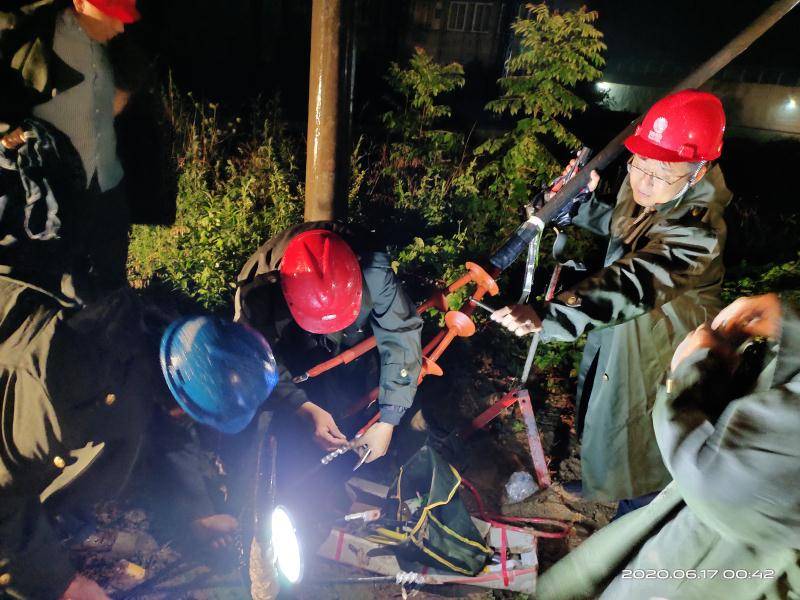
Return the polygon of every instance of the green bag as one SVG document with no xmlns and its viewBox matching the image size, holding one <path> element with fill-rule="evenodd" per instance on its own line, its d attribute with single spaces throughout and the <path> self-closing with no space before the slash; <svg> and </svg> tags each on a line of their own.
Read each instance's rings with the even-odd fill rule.
<svg viewBox="0 0 800 600">
<path fill-rule="evenodd" d="M 377 523 L 376 535 L 370 538 L 392 548 L 401 563 L 416 563 L 471 576 L 481 572 L 494 552 L 487 546 L 472 520 L 458 493 L 461 482 L 459 473 L 429 446 L 423 446 L 400 470 L 390 489 L 383 512 L 385 518 Z"/>
</svg>

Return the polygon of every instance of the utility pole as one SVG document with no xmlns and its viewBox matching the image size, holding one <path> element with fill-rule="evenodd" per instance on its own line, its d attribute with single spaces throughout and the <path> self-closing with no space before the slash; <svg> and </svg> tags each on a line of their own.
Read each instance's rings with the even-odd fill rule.
<svg viewBox="0 0 800 600">
<path fill-rule="evenodd" d="M 336 192 L 343 187 L 337 178 L 347 176 L 337 163 L 337 147 L 342 143 L 341 132 L 340 71 L 343 33 L 342 4 L 345 0 L 313 0 L 312 11 L 307 146 L 305 221 L 326 220 L 344 217 L 344 199 Z"/>
</svg>

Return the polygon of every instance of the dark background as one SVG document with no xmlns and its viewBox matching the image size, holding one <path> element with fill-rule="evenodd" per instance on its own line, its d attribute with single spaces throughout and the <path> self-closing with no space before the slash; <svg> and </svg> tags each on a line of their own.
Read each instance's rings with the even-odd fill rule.
<svg viewBox="0 0 800 600">
<path fill-rule="evenodd" d="M 159 67 L 165 79 L 169 72 L 177 88 L 206 100 L 220 102 L 222 109 L 234 114 L 258 95 L 280 97 L 284 116 L 298 133 L 304 134 L 306 123 L 311 0 L 230 0 L 224 3 L 210 0 L 139 0 L 145 21 L 133 31 L 159 59 Z M 607 69 L 626 59 L 659 60 L 674 66 L 674 80 L 663 82 L 668 86 L 718 50 L 772 4 L 772 0 L 710 0 L 704 1 L 590 0 L 587 7 L 599 11 L 598 28 L 605 34 Z M 791 260 L 797 258 L 798 194 L 794 174 L 800 161 L 800 144 L 797 139 L 767 142 L 728 136 L 721 164 L 736 198 L 727 218 L 732 232 L 726 258 L 729 265 L 737 265 L 746 260 L 757 263 Z M 411 25 L 407 3 L 388 0 L 353 0 L 358 53 L 354 105 L 355 120 L 361 131 L 368 130 L 385 107 L 387 87 L 384 77 L 390 61 L 405 62 L 411 53 L 406 34 Z M 734 61 L 732 66 L 800 70 L 797 40 L 800 29 L 800 9 L 796 9 Z M 495 93 L 501 65 L 493 71 L 466 64 L 467 86 L 447 101 L 456 107 L 452 127 L 468 131 L 475 123 L 480 132 L 504 127 L 481 108 Z M 569 126 L 590 146 L 598 150 L 636 115 L 610 112 L 593 105 Z M 579 92 L 590 101 L 595 94 L 593 86 L 587 86 Z M 562 8 L 574 7 L 580 4 L 568 0 L 552 2 Z"/>
</svg>

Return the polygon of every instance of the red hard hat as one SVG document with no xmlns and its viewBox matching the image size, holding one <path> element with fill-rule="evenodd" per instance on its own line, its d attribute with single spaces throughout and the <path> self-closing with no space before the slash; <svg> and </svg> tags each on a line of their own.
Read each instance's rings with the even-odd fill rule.
<svg viewBox="0 0 800 600">
<path fill-rule="evenodd" d="M 347 243 L 337 234 L 327 230 L 316 229 L 301 233 L 292 239 L 287 246 L 280 268 L 282 289 L 291 313 L 298 325 L 309 332 L 324 334 L 342 330 L 353 323 L 360 312 L 362 293 L 362 273 L 357 257 Z"/>
<path fill-rule="evenodd" d="M 721 101 L 715 95 L 695 90 L 683 90 L 661 99 L 652 106 L 636 129 L 634 134 L 625 140 L 625 146 L 633 153 L 652 159 L 668 162 L 694 162 L 716 160 L 721 154 L 725 124 L 725 116 Z"/>
<path fill-rule="evenodd" d="M 136 0 L 85 0 L 105 14 L 120 21 L 125 24 L 130 24 L 139 20 L 141 16 L 136 7 Z"/>
</svg>

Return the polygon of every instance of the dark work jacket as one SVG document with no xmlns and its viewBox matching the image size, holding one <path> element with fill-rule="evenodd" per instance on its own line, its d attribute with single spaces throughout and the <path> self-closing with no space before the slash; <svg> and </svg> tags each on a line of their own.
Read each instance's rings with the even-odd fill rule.
<svg viewBox="0 0 800 600">
<path fill-rule="evenodd" d="M 380 358 L 380 390 L 378 399 L 381 409 L 381 420 L 396 425 L 413 401 L 421 368 L 421 337 L 422 321 L 392 270 L 388 255 L 370 246 L 368 234 L 356 232 L 342 224 L 330 222 L 310 222 L 293 227 L 274 237 L 260 247 L 244 266 L 237 280 L 236 319 L 257 328 L 270 342 L 279 364 L 280 381 L 268 400 L 272 406 L 294 409 L 310 400 L 301 385 L 292 383 L 292 375 L 298 375 L 312 366 L 302 361 L 311 348 L 323 346 L 334 355 L 362 341 L 371 334 L 377 338 L 377 347 Z M 329 229 L 341 235 L 351 246 L 359 257 L 363 276 L 362 308 L 354 324 L 342 331 L 323 336 L 309 333 L 300 328 L 292 318 L 280 287 L 279 268 L 288 242 L 299 233 L 312 229 Z"/>
<path fill-rule="evenodd" d="M 82 225 L 76 213 L 85 187 L 85 173 L 80 159 L 68 138 L 44 122 L 34 119 L 25 119 L 26 129 L 36 134 L 36 138 L 27 140 L 18 150 L 6 150 L 0 146 L 0 275 L 41 289 L 57 297 L 64 306 L 76 306 L 80 303 L 75 288 L 73 269 L 80 245 L 77 236 Z"/>
<path fill-rule="evenodd" d="M 0 597 L 58 599 L 76 573 L 46 514 L 45 504 L 57 503 L 61 506 L 90 506 L 94 502 L 112 497 L 124 486 L 143 447 L 143 438 L 149 414 L 148 400 L 164 388 L 152 347 L 158 343 L 141 334 L 144 329 L 137 298 L 127 288 L 110 295 L 96 305 L 77 310 L 64 307 L 57 299 L 22 282 L 0 276 L 0 466 L 0 574 L 4 574 Z"/>
<path fill-rule="evenodd" d="M 546 572 L 537 585 L 537 600 L 562 600 L 599 597 L 604 600 L 664 598 L 686 600 L 788 600 L 800 597 L 800 397 L 800 318 L 785 305 L 778 350 L 761 362 L 755 383 L 747 386 L 729 385 L 731 376 L 704 348 L 687 357 L 671 376 L 671 385 L 661 387 L 653 414 L 656 435 L 665 463 L 674 480 L 648 505 L 625 515 L 595 534 Z"/>
</svg>

